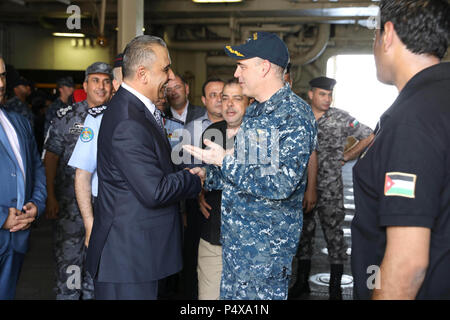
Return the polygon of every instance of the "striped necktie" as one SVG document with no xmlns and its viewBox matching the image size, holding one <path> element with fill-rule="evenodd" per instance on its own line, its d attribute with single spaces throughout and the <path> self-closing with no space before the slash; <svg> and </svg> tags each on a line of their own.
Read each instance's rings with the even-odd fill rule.
<svg viewBox="0 0 450 320">
<path fill-rule="evenodd" d="M 154 116 L 159 126 L 164 130 L 164 127 L 162 121 L 161 112 L 160 110 L 156 108 L 154 114 Z"/>
</svg>

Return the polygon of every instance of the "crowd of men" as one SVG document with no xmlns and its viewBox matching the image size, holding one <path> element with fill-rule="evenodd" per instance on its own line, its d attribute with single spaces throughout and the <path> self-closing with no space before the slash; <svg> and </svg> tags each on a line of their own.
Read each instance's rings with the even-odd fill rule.
<svg viewBox="0 0 450 320">
<path fill-rule="evenodd" d="M 374 132 L 343 110 L 331 107 L 335 80 L 325 77 L 311 78 L 308 103 L 292 91 L 289 75 L 290 57 L 286 44 L 275 34 L 257 31 L 242 45 L 224 46 L 225 53 L 237 62 L 234 79 L 209 78 L 202 87 L 202 108 L 189 102 L 189 85 L 182 76 L 173 72 L 169 52 L 163 40 L 154 36 L 137 36 L 116 58 L 112 67 L 105 62 L 96 62 L 87 67 L 83 84 L 85 98 L 74 100 L 74 81 L 68 76 L 57 82 L 59 98 L 52 103 L 40 100 L 46 111 L 34 113 L 26 99 L 32 93 L 29 81 L 19 77 L 13 86 L 13 96 L 6 100 L 6 63 L 0 59 L 0 299 L 13 299 L 27 247 L 31 223 L 45 212 L 45 217 L 54 221 L 55 293 L 58 300 L 123 299 L 263 299 L 278 300 L 303 298 L 310 293 L 309 277 L 317 216 L 327 243 L 330 268 L 329 299 L 342 300 L 341 281 L 347 248 L 342 229 L 345 214 L 343 204 L 342 165 L 359 157 L 354 169 L 354 181 L 356 212 L 352 225 L 352 273 L 354 277 L 354 299 L 450 298 L 449 255 L 450 214 L 449 111 L 450 64 L 440 62 L 448 49 L 450 4 L 443 0 L 382 0 L 380 4 L 380 24 L 373 44 L 378 80 L 397 87 L 400 96 L 381 118 Z M 68 278 L 73 265 L 81 269 L 80 286 L 70 286 Z M 359 142 L 345 153 L 344 148 L 348 137 L 355 137 Z M 294 256 L 298 259 L 297 270 L 292 270 Z"/>
</svg>

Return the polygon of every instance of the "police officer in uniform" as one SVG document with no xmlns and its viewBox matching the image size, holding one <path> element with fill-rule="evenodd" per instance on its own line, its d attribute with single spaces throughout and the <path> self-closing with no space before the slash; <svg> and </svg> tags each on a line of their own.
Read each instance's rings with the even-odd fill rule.
<svg viewBox="0 0 450 320">
<path fill-rule="evenodd" d="M 48 195 L 46 217 L 52 219 L 56 219 L 54 237 L 54 252 L 56 260 L 56 299 L 93 299 L 93 288 L 92 279 L 84 273 L 83 269 L 85 250 L 84 242 L 85 238 L 83 223 L 76 200 L 74 189 L 74 178 L 75 170 L 67 164 L 80 134 L 88 141 L 91 137 L 90 132 L 83 131 L 85 119 L 90 108 L 103 104 L 110 99 L 112 91 L 112 71 L 110 66 L 101 62 L 96 62 L 86 69 L 84 87 L 87 94 L 87 99 L 56 111 L 57 116 L 50 127 L 48 137 L 44 145 L 45 152 L 44 161 L 46 169 Z M 75 279 L 81 275 L 81 287 Z"/>
<path fill-rule="evenodd" d="M 27 99 L 31 94 L 31 87 L 29 81 L 23 77 L 19 77 L 15 82 L 13 86 L 14 94 L 15 96 L 7 101 L 5 105 L 5 109 L 10 112 L 15 112 L 20 114 L 26 118 L 30 123 L 33 133 L 34 131 L 34 125 L 35 117 L 30 106 L 27 101 Z"/>
<path fill-rule="evenodd" d="M 75 86 L 72 77 L 64 77 L 57 80 L 57 88 L 59 92 L 59 97 L 51 104 L 47 110 L 45 115 L 45 119 L 44 134 L 47 134 L 49 126 L 50 126 L 51 122 L 56 115 L 57 111 L 72 104 L 72 99 L 71 97 L 74 91 Z"/>
<path fill-rule="evenodd" d="M 336 82 L 333 78 L 319 77 L 310 81 L 311 88 L 308 93 L 312 109 L 318 124 L 318 146 L 317 150 L 318 164 L 317 183 L 318 201 L 312 212 L 305 212 L 303 228 L 297 254 L 298 263 L 297 280 L 290 290 L 290 298 L 298 298 L 304 293 L 310 293 L 308 281 L 313 251 L 314 237 L 316 224 L 314 215 L 318 215 L 327 244 L 331 272 L 330 274 L 329 293 L 332 300 L 341 300 L 342 296 L 340 284 L 343 271 L 343 265 L 347 258 L 346 252 L 347 248 L 343 233 L 342 226 L 345 216 L 343 200 L 342 163 L 357 157 L 373 138 L 372 129 L 360 123 L 346 112 L 336 108 L 331 108 L 333 90 Z M 343 153 L 348 136 L 352 136 L 359 140 L 358 144 L 347 153 Z M 311 184 L 311 178 L 307 184 Z"/>
<path fill-rule="evenodd" d="M 75 176 L 75 192 L 79 209 L 82 216 L 85 229 L 85 246 L 88 246 L 94 218 L 92 201 L 97 197 L 98 191 L 97 160 L 97 143 L 98 135 L 103 114 L 107 108 L 107 105 L 102 105 L 88 109 L 88 114 L 85 120 L 83 129 L 76 144 L 68 164 L 76 169 Z M 122 71 L 123 55 L 119 54 L 114 61 L 114 67 L 112 71 L 113 75 L 113 86 L 114 92 L 117 92 L 122 82 Z"/>
</svg>

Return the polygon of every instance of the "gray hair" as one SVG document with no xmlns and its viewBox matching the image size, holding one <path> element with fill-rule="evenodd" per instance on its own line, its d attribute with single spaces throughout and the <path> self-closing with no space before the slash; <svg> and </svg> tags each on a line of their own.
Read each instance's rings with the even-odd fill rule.
<svg viewBox="0 0 450 320">
<path fill-rule="evenodd" d="M 274 75 L 278 78 L 284 82 L 284 76 L 286 72 L 286 69 L 276 64 L 269 61 L 269 62 L 271 65 L 271 67 L 274 71 Z M 256 56 L 257 60 L 256 63 L 257 65 L 261 64 L 264 60 L 263 58 L 257 57 Z"/>
<path fill-rule="evenodd" d="M 275 75 L 284 82 L 284 76 L 286 73 L 286 68 L 284 68 L 280 66 L 273 63 L 271 63 L 271 66 L 274 70 Z"/>
<path fill-rule="evenodd" d="M 145 35 L 140 35 L 142 36 L 135 37 L 126 47 L 124 51 L 123 58 L 122 74 L 124 79 L 133 77 L 134 74 L 139 66 L 143 66 L 150 67 L 154 61 L 155 55 L 153 49 L 152 49 L 154 45 L 159 45 L 167 48 L 166 43 L 160 38 L 155 36 Z"/>
</svg>

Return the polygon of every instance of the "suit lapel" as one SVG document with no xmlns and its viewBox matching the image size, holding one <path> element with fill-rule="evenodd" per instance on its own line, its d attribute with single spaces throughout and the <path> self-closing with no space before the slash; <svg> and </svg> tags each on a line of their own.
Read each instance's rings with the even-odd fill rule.
<svg viewBox="0 0 450 320">
<path fill-rule="evenodd" d="M 168 149 L 169 152 L 171 152 L 171 148 L 165 132 L 157 122 L 155 118 L 148 109 L 142 101 L 133 94 L 127 90 L 121 87 L 117 93 L 115 94 L 123 94 L 127 96 L 129 100 L 128 101 L 136 107 L 139 111 L 144 112 L 145 116 L 152 126 L 154 126 L 159 133 L 164 143 Z"/>
</svg>

